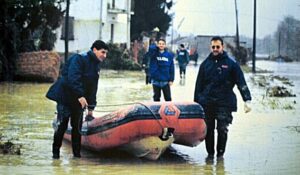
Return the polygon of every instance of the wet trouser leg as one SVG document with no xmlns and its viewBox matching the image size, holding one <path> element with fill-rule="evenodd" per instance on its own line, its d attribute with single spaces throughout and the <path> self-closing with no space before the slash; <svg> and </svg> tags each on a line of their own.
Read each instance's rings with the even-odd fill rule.
<svg viewBox="0 0 300 175">
<path fill-rule="evenodd" d="M 150 80 L 150 76 L 148 75 L 146 75 L 145 82 L 146 85 L 150 83 L 151 81 Z"/>
<path fill-rule="evenodd" d="M 215 124 L 215 120 L 213 116 L 210 115 L 212 114 L 206 114 L 206 118 L 205 120 L 207 128 L 207 133 L 205 138 L 205 142 L 207 153 L 210 155 L 214 155 L 214 134 Z"/>
<path fill-rule="evenodd" d="M 183 71 L 182 66 L 179 66 L 179 72 L 181 79 L 182 77 L 182 75 Z"/>
<path fill-rule="evenodd" d="M 149 74 L 148 71 L 149 71 L 148 68 L 145 68 L 145 72 L 146 76 L 145 79 L 146 83 L 145 81 L 146 85 L 151 83 L 151 79 Z"/>
<path fill-rule="evenodd" d="M 183 73 L 184 76 L 186 73 L 186 65 L 184 65 L 182 69 Z"/>
<path fill-rule="evenodd" d="M 57 118 L 57 128 L 54 134 L 54 139 L 52 147 L 52 150 L 53 154 L 58 154 L 59 156 L 59 150 L 62 144 L 63 137 L 65 132 L 66 131 L 68 126 L 69 118 L 71 118 L 72 134 L 71 133 L 72 141 L 72 147 L 74 156 L 80 156 L 81 142 L 81 137 L 80 132 L 82 124 L 82 109 L 79 108 L 81 107 L 71 107 L 59 104 L 57 106 L 57 113 L 58 111 Z"/>
<path fill-rule="evenodd" d="M 162 89 L 165 101 L 171 101 L 172 100 L 171 97 L 171 92 L 169 84 L 165 85 L 167 86 L 162 87 Z"/>
<path fill-rule="evenodd" d="M 160 101 L 161 93 L 161 87 L 153 85 L 153 93 L 154 93 L 153 97 L 154 101 Z"/>
<path fill-rule="evenodd" d="M 62 144 L 63 137 L 68 125 L 70 114 L 69 109 L 66 107 L 60 104 L 57 104 L 57 123 L 57 127 L 54 133 L 52 148 L 53 155 L 58 155 L 59 157 L 59 151 Z"/>
<path fill-rule="evenodd" d="M 232 117 L 231 112 L 222 111 L 222 112 L 217 113 L 216 117 L 217 121 L 217 130 L 218 134 L 217 143 L 217 156 L 222 156 L 225 152 L 228 135 L 228 127 L 229 125 L 232 121 Z"/>
<path fill-rule="evenodd" d="M 217 141 L 217 156 L 221 156 L 224 154 L 226 146 L 227 141 L 228 127 L 230 123 L 231 123 L 233 118 L 232 117 L 231 112 L 223 108 L 206 108 L 205 113 L 206 113 L 206 117 L 205 121 L 207 126 L 207 134 L 205 139 L 206 149 L 208 153 L 208 154 L 212 155 L 215 153 L 214 146 L 214 134 L 215 126 L 216 126 L 215 122 L 217 119 L 217 130 L 218 134 Z"/>
<path fill-rule="evenodd" d="M 226 146 L 227 140 L 228 127 L 228 123 L 223 121 L 218 121 L 217 124 L 218 137 L 217 140 L 217 156 L 222 156 L 224 154 Z"/>
<path fill-rule="evenodd" d="M 72 135 L 71 140 L 72 138 L 72 143 L 73 155 L 76 157 L 80 157 L 81 143 L 81 135 L 80 133 L 82 125 L 82 118 L 83 112 L 81 108 L 75 107 L 77 108 L 72 108 L 71 115 L 71 121 L 72 131 Z"/>
</svg>

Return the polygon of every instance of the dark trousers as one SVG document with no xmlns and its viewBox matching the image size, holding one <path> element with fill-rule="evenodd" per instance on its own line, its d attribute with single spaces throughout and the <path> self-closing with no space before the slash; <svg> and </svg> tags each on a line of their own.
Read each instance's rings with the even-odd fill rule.
<svg viewBox="0 0 300 175">
<path fill-rule="evenodd" d="M 179 67 L 180 77 L 183 73 L 184 76 L 186 73 L 186 65 L 180 65 Z"/>
<path fill-rule="evenodd" d="M 151 78 L 149 72 L 149 68 L 145 68 L 145 75 L 146 73 L 145 81 L 146 85 L 149 84 L 151 84 Z"/>
<path fill-rule="evenodd" d="M 160 101 L 161 93 L 162 90 L 163 92 L 163 93 L 165 101 L 171 101 L 171 92 L 169 84 L 168 84 L 165 86 L 161 87 L 153 85 L 153 89 L 154 95 L 153 97 L 154 101 Z"/>
<path fill-rule="evenodd" d="M 57 127 L 54 133 L 53 145 L 52 149 L 53 153 L 59 153 L 59 150 L 62 145 L 62 142 L 64 134 L 67 129 L 69 120 L 69 118 L 71 118 L 71 122 L 72 130 L 71 134 L 72 144 L 73 154 L 76 155 L 80 155 L 81 143 L 81 135 L 80 133 L 82 125 L 82 119 L 83 111 L 79 106 L 73 107 L 66 106 L 61 104 L 57 104 L 57 113 L 58 111 L 57 118 Z"/>
<path fill-rule="evenodd" d="M 215 126 L 218 134 L 217 139 L 217 156 L 222 156 L 225 152 L 228 134 L 228 127 L 230 123 L 231 125 L 232 119 L 231 111 L 227 111 L 226 109 L 221 109 L 212 108 L 208 109 L 205 109 L 205 112 L 206 116 L 205 120 L 207 127 L 207 134 L 205 139 L 206 149 L 209 155 L 214 155 L 215 151 L 215 141 L 214 137 L 215 133 Z M 216 125 L 216 120 L 217 122 L 217 128 Z"/>
</svg>

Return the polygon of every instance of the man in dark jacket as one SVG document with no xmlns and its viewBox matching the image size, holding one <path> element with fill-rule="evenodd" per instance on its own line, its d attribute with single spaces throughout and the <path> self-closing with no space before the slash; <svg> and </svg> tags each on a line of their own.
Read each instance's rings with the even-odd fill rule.
<svg viewBox="0 0 300 175">
<path fill-rule="evenodd" d="M 189 54 L 187 50 L 185 49 L 184 44 L 180 44 L 180 47 L 178 51 L 177 52 L 177 59 L 179 66 L 179 72 L 180 78 L 185 78 L 186 70 L 186 68 L 189 62 Z"/>
<path fill-rule="evenodd" d="M 93 115 L 93 111 L 96 105 L 96 97 L 100 68 L 100 64 L 106 57 L 108 51 L 108 47 L 102 40 L 97 40 L 91 45 L 91 50 L 83 54 L 76 54 L 70 57 L 67 62 L 66 62 L 62 71 L 62 75 L 50 88 L 46 95 L 46 97 L 57 102 L 57 127 L 54 134 L 54 141 L 52 146 L 53 158 L 57 160 L 60 156 L 60 148 L 62 144 L 63 136 L 68 126 L 69 118 L 71 118 L 72 134 L 72 148 L 74 157 L 80 158 L 81 140 L 80 129 L 81 131 L 83 110 L 88 107 L 88 115 Z"/>
<path fill-rule="evenodd" d="M 216 36 L 211 39 L 211 53 L 201 64 L 199 70 L 194 95 L 194 101 L 202 105 L 205 111 L 206 117 L 207 133 L 205 141 L 209 159 L 213 159 L 215 151 L 214 144 L 214 139 L 215 119 L 217 122 L 217 130 L 218 134 L 217 143 L 217 158 L 223 158 L 227 140 L 228 127 L 232 120 L 232 112 L 237 110 L 237 100 L 233 90 L 233 89 L 236 84 L 245 104 L 245 112 L 248 112 L 252 109 L 247 105 L 251 100 L 251 95 L 246 83 L 242 70 L 237 62 L 228 56 L 227 52 L 224 51 L 223 40 L 221 37 Z"/>
<path fill-rule="evenodd" d="M 151 78 L 151 82 L 153 86 L 154 97 L 153 95 L 154 102 L 155 101 L 160 101 L 161 93 L 162 90 L 163 92 L 165 101 L 171 101 L 171 91 L 170 87 L 173 83 L 174 79 L 174 60 L 173 62 L 174 55 L 166 50 L 166 43 L 164 39 L 159 39 L 158 41 L 157 48 L 151 53 L 153 53 L 150 60 L 150 70 L 149 68 Z"/>
<path fill-rule="evenodd" d="M 157 53 L 157 48 L 156 43 L 154 39 L 152 39 L 151 38 L 150 43 L 148 50 L 144 56 L 143 57 L 142 67 L 144 68 L 146 75 L 146 85 L 149 84 L 151 84 L 151 78 L 149 69 L 151 57 L 156 53 Z"/>
</svg>

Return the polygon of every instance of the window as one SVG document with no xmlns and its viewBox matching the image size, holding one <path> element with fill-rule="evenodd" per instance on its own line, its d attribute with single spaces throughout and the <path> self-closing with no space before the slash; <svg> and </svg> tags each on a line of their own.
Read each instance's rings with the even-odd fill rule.
<svg viewBox="0 0 300 175">
<path fill-rule="evenodd" d="M 68 24 L 69 29 L 67 30 L 69 30 L 68 35 L 68 39 L 70 40 L 74 40 L 74 17 L 69 17 L 69 26 Z M 63 19 L 62 26 L 62 30 L 60 39 L 63 40 L 65 39 L 65 16 Z"/>
</svg>

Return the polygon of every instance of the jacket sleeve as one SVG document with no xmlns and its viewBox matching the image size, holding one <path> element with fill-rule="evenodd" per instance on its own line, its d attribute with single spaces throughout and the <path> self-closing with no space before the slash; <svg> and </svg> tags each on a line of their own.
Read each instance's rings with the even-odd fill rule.
<svg viewBox="0 0 300 175">
<path fill-rule="evenodd" d="M 194 94 L 194 102 L 200 103 L 199 98 L 199 96 L 203 89 L 204 72 L 204 71 L 203 67 L 204 63 L 204 62 L 200 65 L 196 81 L 195 89 Z"/>
<path fill-rule="evenodd" d="M 78 55 L 73 59 L 69 61 L 71 61 L 68 70 L 67 79 L 68 79 L 67 83 L 70 88 L 71 89 L 73 93 L 75 93 L 77 98 L 83 97 L 84 95 L 84 90 L 82 81 L 83 77 L 82 78 L 83 72 L 83 60 L 82 60 L 80 55 Z"/>
<path fill-rule="evenodd" d="M 171 57 L 170 72 L 170 81 L 172 81 L 173 82 L 175 78 L 175 72 L 174 59 L 174 55 L 172 54 L 169 56 Z"/>
<path fill-rule="evenodd" d="M 156 59 L 156 55 L 154 54 L 152 54 L 150 58 L 149 72 L 150 72 L 151 79 L 155 79 L 153 80 L 157 79 L 158 75 L 158 67 L 159 69 L 158 64 Z"/>
<path fill-rule="evenodd" d="M 51 100 L 55 101 L 59 103 L 60 102 L 62 102 L 63 92 L 63 78 L 61 77 L 52 85 L 51 85 L 47 93 L 46 92 L 46 97 Z"/>
<path fill-rule="evenodd" d="M 88 109 L 93 110 L 95 109 L 93 108 L 95 108 L 97 104 L 97 100 L 96 98 L 98 86 L 98 81 L 94 83 L 96 84 L 93 86 L 92 87 L 90 91 L 91 91 L 89 94 L 88 98 L 87 96 L 88 105 L 89 103 Z"/>
<path fill-rule="evenodd" d="M 234 78 L 235 83 L 237 86 L 243 99 L 243 101 L 246 101 L 251 100 L 251 95 L 248 87 L 245 80 L 244 75 L 239 65 L 237 64 L 239 63 L 235 63 L 234 66 L 234 76 L 235 80 Z"/>
</svg>

